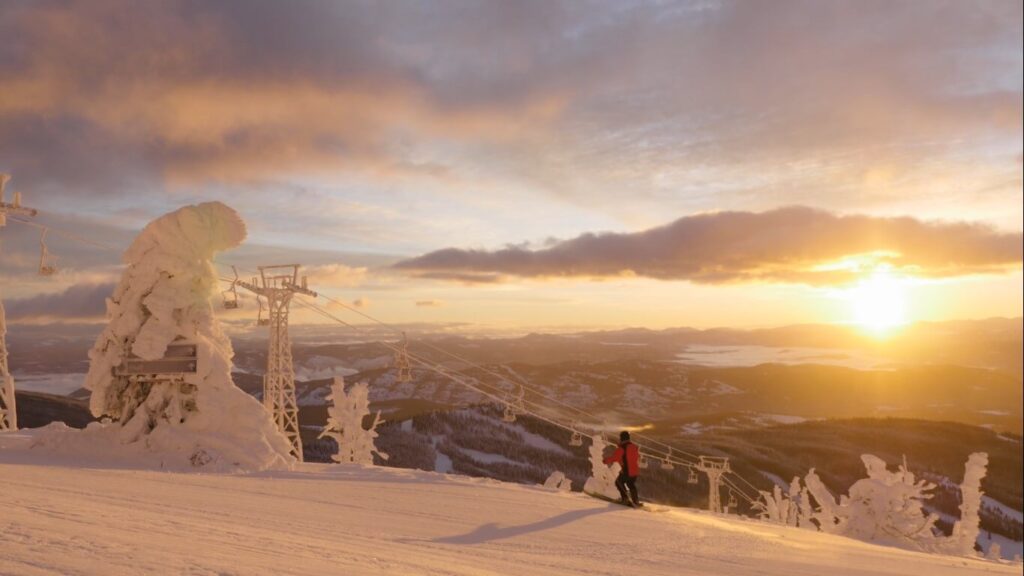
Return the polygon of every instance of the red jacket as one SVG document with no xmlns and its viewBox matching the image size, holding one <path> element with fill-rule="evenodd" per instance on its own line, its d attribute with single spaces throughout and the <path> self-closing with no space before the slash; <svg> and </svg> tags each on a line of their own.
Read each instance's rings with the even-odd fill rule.
<svg viewBox="0 0 1024 576">
<path fill-rule="evenodd" d="M 628 441 L 619 445 L 612 456 L 604 459 L 604 464 L 609 465 L 615 462 L 619 462 L 626 476 L 635 477 L 639 475 L 639 450 L 636 445 Z"/>
</svg>

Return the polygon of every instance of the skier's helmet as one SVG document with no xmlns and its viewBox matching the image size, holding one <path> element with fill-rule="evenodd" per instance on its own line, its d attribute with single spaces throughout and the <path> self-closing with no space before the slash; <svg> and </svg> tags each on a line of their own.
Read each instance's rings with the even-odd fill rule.
<svg viewBox="0 0 1024 576">
<path fill-rule="evenodd" d="M 621 442 L 625 442 L 630 440 L 630 435 L 628 431 L 624 430 L 620 432 L 620 440 Z"/>
</svg>

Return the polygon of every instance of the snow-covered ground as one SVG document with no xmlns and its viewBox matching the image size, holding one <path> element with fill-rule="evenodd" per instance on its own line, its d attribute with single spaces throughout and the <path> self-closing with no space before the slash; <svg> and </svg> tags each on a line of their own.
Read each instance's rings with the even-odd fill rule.
<svg viewBox="0 0 1024 576">
<path fill-rule="evenodd" d="M 114 467 L 92 460 L 26 449 L 29 433 L 0 434 L 0 575 L 87 574 L 413 574 L 478 575 L 490 574 L 683 575 L 921 575 L 1020 574 L 1020 565 L 910 552 L 808 531 L 682 509 L 653 514 L 611 505 L 584 496 L 486 480 L 407 470 L 341 465 L 302 464 L 294 470 L 248 474 L 185 474 Z"/>
</svg>

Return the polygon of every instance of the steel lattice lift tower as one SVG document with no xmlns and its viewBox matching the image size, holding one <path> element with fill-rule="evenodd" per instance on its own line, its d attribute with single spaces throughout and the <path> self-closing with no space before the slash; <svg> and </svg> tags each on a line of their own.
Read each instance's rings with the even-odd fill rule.
<svg viewBox="0 0 1024 576">
<path fill-rule="evenodd" d="M 257 267 L 260 275 L 249 282 L 235 279 L 234 283 L 256 294 L 257 298 L 265 298 L 268 311 L 267 319 L 262 316 L 263 304 L 260 300 L 260 315 L 256 324 L 269 326 L 269 340 L 266 372 L 264 377 L 263 404 L 271 414 L 279 430 L 288 438 L 292 445 L 292 453 L 299 461 L 303 460 L 302 442 L 298 417 L 298 409 L 295 391 L 295 379 L 288 325 L 289 307 L 294 294 L 301 294 L 317 297 L 317 293 L 306 288 L 306 277 L 299 278 L 299 264 Z"/>
<path fill-rule="evenodd" d="M 5 334 L 6 330 L 2 304 L 0 302 L 0 431 L 17 429 L 17 417 L 14 380 L 9 371 L 7 359 L 8 355 L 6 345 Z M 7 203 L 4 191 L 5 186 L 10 177 L 7 173 L 0 173 L 0 229 L 6 225 L 7 214 L 29 217 L 37 216 L 37 210 L 21 205 L 20 193 L 15 192 L 11 203 Z"/>
<path fill-rule="evenodd" d="M 720 457 L 700 456 L 697 469 L 707 475 L 709 482 L 709 493 L 708 510 L 715 513 L 721 513 L 722 509 L 720 492 L 721 478 L 724 474 L 731 472 L 728 458 Z"/>
</svg>

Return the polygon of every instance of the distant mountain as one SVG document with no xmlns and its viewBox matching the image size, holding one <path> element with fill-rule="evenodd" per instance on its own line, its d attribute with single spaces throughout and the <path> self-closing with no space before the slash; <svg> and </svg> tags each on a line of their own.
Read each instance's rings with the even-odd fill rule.
<svg viewBox="0 0 1024 576">
<path fill-rule="evenodd" d="M 521 378 L 549 399 L 527 390 L 525 399 L 569 415 L 559 403 L 581 409 L 605 421 L 634 425 L 649 425 L 666 436 L 686 435 L 708 430 L 728 430 L 823 418 L 902 417 L 973 424 L 1020 435 L 1024 430 L 1024 403 L 1020 381 L 1003 372 L 959 366 L 918 366 L 879 370 L 857 370 L 839 366 L 770 364 L 735 368 L 710 368 L 684 365 L 676 362 L 626 359 L 603 362 L 573 361 L 542 365 L 495 365 L 461 370 L 464 375 L 513 397 L 517 391 L 516 378 Z M 416 401 L 428 407 L 462 407 L 487 400 L 484 396 L 437 373 L 415 368 L 411 382 L 396 382 L 394 370 L 378 368 L 347 375 L 347 380 L 369 382 L 372 401 L 381 407 Z M 297 383 L 297 399 L 304 412 L 321 411 L 331 383 L 330 378 Z M 246 390 L 258 396 L 262 391 L 260 378 L 239 373 L 234 378 Z"/>
<path fill-rule="evenodd" d="M 605 362 L 617 360 L 674 360 L 690 346 L 757 346 L 783 349 L 797 347 L 868 354 L 892 365 L 942 364 L 992 369 L 1022 379 L 1024 318 L 915 323 L 896 330 L 887 338 L 879 339 L 854 326 L 814 324 L 750 330 L 677 328 L 658 330 L 635 328 L 616 330 L 550 334 L 532 334 L 516 337 L 493 337 L 452 335 L 441 326 L 409 325 L 410 348 L 419 355 L 436 361 L 457 362 L 453 355 L 478 364 L 510 363 L 540 365 L 567 362 Z M 33 325 L 13 324 L 8 334 L 11 369 L 16 373 L 84 373 L 88 367 L 87 353 L 102 325 Z M 291 331 L 297 368 L 309 366 L 310 374 L 298 374 L 301 380 L 323 377 L 323 358 L 357 372 L 380 366 L 391 358 L 391 351 L 378 342 L 397 340 L 393 332 L 369 327 L 357 334 L 335 326 L 293 325 Z M 262 329 L 239 327 L 232 337 L 236 353 L 236 365 L 242 372 L 260 372 L 265 363 L 266 335 Z"/>
</svg>

